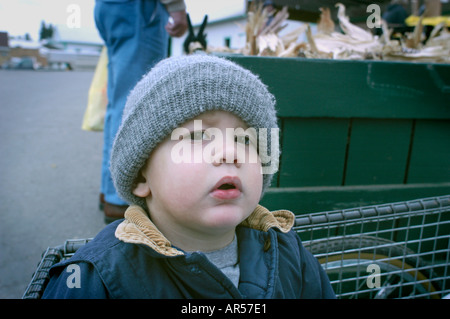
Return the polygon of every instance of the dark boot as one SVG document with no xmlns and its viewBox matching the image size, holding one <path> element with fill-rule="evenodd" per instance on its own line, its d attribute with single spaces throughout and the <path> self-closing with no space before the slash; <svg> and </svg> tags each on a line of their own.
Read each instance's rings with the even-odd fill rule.
<svg viewBox="0 0 450 319">
<path fill-rule="evenodd" d="M 130 206 L 126 205 L 122 206 L 120 205 L 116 205 L 105 202 L 104 207 L 104 212 L 105 218 L 104 216 L 105 223 L 109 224 L 110 223 L 119 219 L 123 219 L 124 218 L 124 214 L 127 209 Z"/>
</svg>

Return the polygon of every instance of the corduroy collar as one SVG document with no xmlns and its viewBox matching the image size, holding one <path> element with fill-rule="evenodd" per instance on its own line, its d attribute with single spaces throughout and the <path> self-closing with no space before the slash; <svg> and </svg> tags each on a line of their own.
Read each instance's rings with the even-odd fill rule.
<svg viewBox="0 0 450 319">
<path fill-rule="evenodd" d="M 142 244 L 148 246 L 158 253 L 167 256 L 175 256 L 184 254 L 185 253 L 173 247 L 168 239 L 161 233 L 150 219 L 144 209 L 136 205 L 131 205 L 125 213 L 125 219 L 117 228 L 115 234 L 116 238 L 127 243 Z M 271 228 L 275 228 L 284 233 L 289 232 L 294 224 L 295 217 L 292 212 L 285 210 L 280 210 L 271 212 L 262 206 L 258 205 L 249 217 L 239 225 L 242 226 L 266 232 Z"/>
</svg>

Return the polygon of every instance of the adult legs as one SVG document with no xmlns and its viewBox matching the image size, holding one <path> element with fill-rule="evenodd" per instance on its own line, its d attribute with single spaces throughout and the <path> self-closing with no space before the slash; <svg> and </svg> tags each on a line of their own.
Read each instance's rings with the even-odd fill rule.
<svg viewBox="0 0 450 319">
<path fill-rule="evenodd" d="M 109 2 L 97 1 L 95 9 L 95 19 L 97 27 L 104 41 L 108 51 L 108 104 L 105 118 L 103 156 L 101 174 L 101 192 L 104 196 L 104 209 L 106 217 L 119 218 L 123 217 L 123 213 L 128 204 L 118 196 L 112 181 L 109 169 L 110 151 L 117 131 L 120 125 L 123 111 L 128 94 L 145 73 L 149 71 L 156 63 L 167 56 L 168 36 L 164 28 L 168 18 L 168 14 L 165 8 L 158 0 L 133 0 L 124 2 Z"/>
</svg>

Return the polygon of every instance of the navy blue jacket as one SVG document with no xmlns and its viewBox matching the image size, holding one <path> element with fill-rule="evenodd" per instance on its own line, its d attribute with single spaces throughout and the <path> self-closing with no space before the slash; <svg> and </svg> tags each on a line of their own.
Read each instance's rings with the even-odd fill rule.
<svg viewBox="0 0 450 319">
<path fill-rule="evenodd" d="M 327 276 L 315 257 L 303 247 L 297 234 L 292 231 L 283 232 L 274 226 L 265 231 L 251 228 L 240 224 L 236 230 L 239 250 L 240 280 L 238 288 L 200 252 L 189 253 L 173 256 L 162 254 L 147 245 L 125 242 L 117 238 L 116 231 L 120 221 L 107 226 L 90 242 L 78 250 L 72 258 L 56 265 L 50 270 L 51 278 L 42 298 L 131 298 L 135 299 L 146 298 L 249 298 L 253 299 L 272 298 L 336 298 Z M 67 266 L 77 264 L 76 268 Z"/>
</svg>

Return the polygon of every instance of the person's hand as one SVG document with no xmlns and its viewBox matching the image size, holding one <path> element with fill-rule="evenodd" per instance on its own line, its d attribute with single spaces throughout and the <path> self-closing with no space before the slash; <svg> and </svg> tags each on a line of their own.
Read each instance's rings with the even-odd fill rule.
<svg viewBox="0 0 450 319">
<path fill-rule="evenodd" d="M 187 22 L 186 11 L 174 11 L 176 12 L 171 12 L 170 15 L 172 21 L 170 21 L 166 24 L 165 28 L 169 35 L 173 37 L 181 37 L 186 31 L 188 26 Z"/>
</svg>

